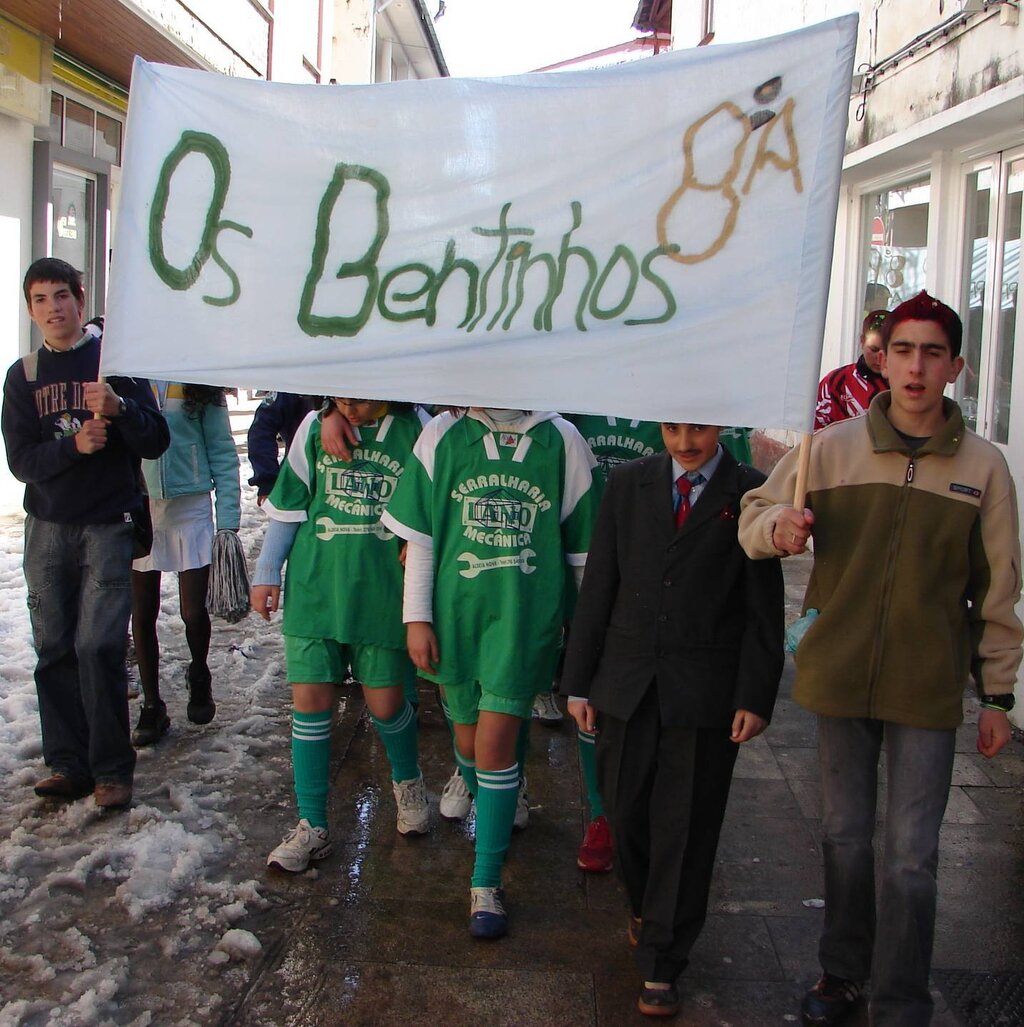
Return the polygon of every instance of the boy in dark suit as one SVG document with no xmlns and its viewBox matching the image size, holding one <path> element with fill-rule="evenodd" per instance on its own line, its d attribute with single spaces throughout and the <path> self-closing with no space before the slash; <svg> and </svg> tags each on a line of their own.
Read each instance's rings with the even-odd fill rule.
<svg viewBox="0 0 1024 1027">
<path fill-rule="evenodd" d="M 719 427 L 666 422 L 661 426 L 667 451 L 614 468 L 601 505 L 571 631 L 561 689 L 581 730 L 597 731 L 598 780 L 610 815 L 618 867 L 631 903 L 629 938 L 645 982 L 638 1006 L 648 1016 L 671 1016 L 680 1009 L 676 980 L 703 925 L 716 850 L 738 745 L 763 732 L 773 710 L 783 663 L 783 583 L 779 560 L 751 561 L 736 540 L 741 495 L 765 481 L 761 473 L 737 462 L 719 445 Z"/>
</svg>

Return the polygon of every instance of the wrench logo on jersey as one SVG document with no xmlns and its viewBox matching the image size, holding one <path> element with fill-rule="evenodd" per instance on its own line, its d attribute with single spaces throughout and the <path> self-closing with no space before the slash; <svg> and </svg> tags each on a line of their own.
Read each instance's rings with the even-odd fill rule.
<svg viewBox="0 0 1024 1027">
<path fill-rule="evenodd" d="M 461 553 L 457 559 L 467 565 L 460 570 L 460 575 L 465 578 L 472 578 L 485 571 L 502 567 L 516 567 L 524 574 L 529 574 L 536 570 L 535 566 L 529 562 L 536 555 L 534 551 L 528 548 L 515 555 L 511 555 L 486 559 L 480 559 L 469 553 Z"/>
</svg>

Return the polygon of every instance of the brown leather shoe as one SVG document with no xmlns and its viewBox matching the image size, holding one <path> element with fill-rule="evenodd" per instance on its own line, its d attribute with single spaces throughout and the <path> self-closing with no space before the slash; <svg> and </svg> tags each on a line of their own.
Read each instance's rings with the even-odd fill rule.
<svg viewBox="0 0 1024 1027">
<path fill-rule="evenodd" d="M 102 782 L 95 785 L 94 798 L 97 807 L 114 809 L 126 807 L 132 802 L 132 785 L 116 782 Z"/>
<path fill-rule="evenodd" d="M 85 797 L 93 792 L 94 785 L 91 780 L 57 772 L 37 782 L 34 788 L 35 794 L 42 797 L 72 801 Z"/>
</svg>

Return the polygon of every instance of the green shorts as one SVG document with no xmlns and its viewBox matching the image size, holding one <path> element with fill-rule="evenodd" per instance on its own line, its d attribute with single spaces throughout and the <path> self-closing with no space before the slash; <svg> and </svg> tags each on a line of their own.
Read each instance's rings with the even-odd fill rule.
<svg viewBox="0 0 1024 1027">
<path fill-rule="evenodd" d="M 361 684 L 371 688 L 414 685 L 416 677 L 415 668 L 404 649 L 391 649 L 378 646 L 340 643 L 334 640 L 284 635 L 287 674 L 290 682 L 304 684 L 343 683 L 349 665 L 354 676 Z"/>
<path fill-rule="evenodd" d="M 489 691 L 483 690 L 479 682 L 459 684 L 441 685 L 447 708 L 453 722 L 460 724 L 477 724 L 480 711 L 503 713 L 523 719 L 531 719 L 534 694 L 527 697 L 505 697 Z"/>
</svg>

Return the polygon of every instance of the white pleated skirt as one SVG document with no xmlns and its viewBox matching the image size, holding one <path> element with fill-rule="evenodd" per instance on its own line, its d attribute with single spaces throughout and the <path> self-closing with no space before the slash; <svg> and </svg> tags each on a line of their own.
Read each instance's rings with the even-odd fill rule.
<svg viewBox="0 0 1024 1027">
<path fill-rule="evenodd" d="M 154 535 L 152 549 L 148 556 L 133 561 L 133 569 L 139 571 L 180 571 L 203 567 L 211 563 L 214 531 L 211 493 L 203 493 L 163 500 L 151 499 L 150 504 Z"/>
</svg>

